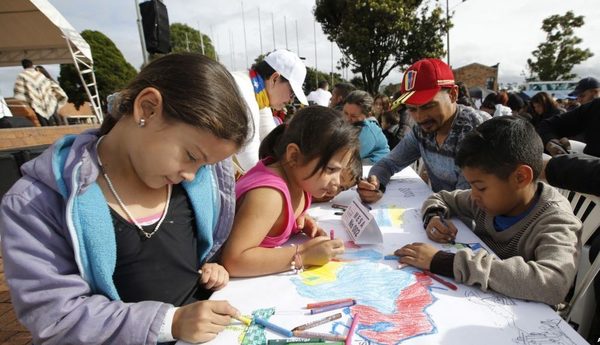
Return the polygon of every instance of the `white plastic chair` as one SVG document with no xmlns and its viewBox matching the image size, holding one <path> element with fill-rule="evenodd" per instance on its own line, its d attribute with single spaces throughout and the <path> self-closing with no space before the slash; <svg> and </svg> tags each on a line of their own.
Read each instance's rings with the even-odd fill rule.
<svg viewBox="0 0 600 345">
<path fill-rule="evenodd" d="M 593 263 L 589 263 L 589 255 L 590 247 L 587 243 L 592 236 L 600 227 L 600 198 L 596 196 L 569 191 L 560 190 L 569 200 L 573 209 L 574 214 L 579 217 L 583 224 L 581 237 L 582 247 L 578 272 L 575 284 L 575 289 L 573 297 L 560 313 L 564 320 L 573 325 L 576 325 L 578 333 L 587 338 L 590 331 L 591 325 L 596 308 L 596 303 L 594 291 L 589 288 L 600 270 L 600 255 L 597 256 Z"/>
<path fill-rule="evenodd" d="M 571 148 L 570 152 L 573 153 L 583 153 L 583 151 L 587 144 L 579 141 L 573 140 L 569 140 Z"/>
</svg>

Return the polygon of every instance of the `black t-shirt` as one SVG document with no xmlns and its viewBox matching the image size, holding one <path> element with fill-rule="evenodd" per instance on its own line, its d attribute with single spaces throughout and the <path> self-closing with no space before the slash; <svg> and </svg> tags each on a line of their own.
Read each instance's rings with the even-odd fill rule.
<svg viewBox="0 0 600 345">
<path fill-rule="evenodd" d="M 211 295 L 199 285 L 199 270 L 198 250 L 195 217 L 191 204 L 185 191 L 180 185 L 174 185 L 167 214 L 158 231 L 149 239 L 142 235 L 139 229 L 111 209 L 111 214 L 115 230 L 117 249 L 117 259 L 113 279 L 117 290 L 123 302 L 159 301 L 179 306 L 207 298 Z M 156 224 L 142 227 L 148 233 L 153 231 Z"/>
</svg>

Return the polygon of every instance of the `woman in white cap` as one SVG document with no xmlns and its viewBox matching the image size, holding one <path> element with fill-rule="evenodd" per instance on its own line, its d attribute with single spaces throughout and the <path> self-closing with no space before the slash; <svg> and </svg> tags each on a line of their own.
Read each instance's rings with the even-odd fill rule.
<svg viewBox="0 0 600 345">
<path fill-rule="evenodd" d="M 281 49 L 270 53 L 260 62 L 253 65 L 249 71 L 233 72 L 232 74 L 248 106 L 248 114 L 254 125 L 253 136 L 239 152 L 236 157 L 241 169 L 245 171 L 253 167 L 259 160 L 258 152 L 261 140 L 277 126 L 271 109 L 280 110 L 295 97 L 304 105 L 309 105 L 302 88 L 306 74 L 306 67 L 296 54 L 287 50 Z"/>
</svg>

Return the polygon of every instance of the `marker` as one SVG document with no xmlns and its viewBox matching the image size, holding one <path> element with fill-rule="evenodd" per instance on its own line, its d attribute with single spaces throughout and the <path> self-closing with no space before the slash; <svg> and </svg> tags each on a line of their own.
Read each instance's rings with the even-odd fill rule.
<svg viewBox="0 0 600 345">
<path fill-rule="evenodd" d="M 330 232 L 330 239 L 333 240 L 334 240 L 334 229 L 331 229 Z"/>
<path fill-rule="evenodd" d="M 332 204 L 332 208 L 341 209 L 341 210 L 345 210 L 349 207 L 348 206 L 340 204 L 334 204 L 336 203 Z"/>
<path fill-rule="evenodd" d="M 457 290 L 458 288 L 457 286 L 441 278 L 427 270 L 423 270 L 424 273 L 436 281 L 453 290 Z"/>
<path fill-rule="evenodd" d="M 335 212 L 334 215 L 339 215 L 339 216 L 343 215 L 344 212 Z"/>
<path fill-rule="evenodd" d="M 320 302 L 312 303 L 307 304 L 306 308 L 309 309 L 318 308 L 330 305 L 338 304 L 346 302 L 351 302 L 355 300 L 351 298 L 344 298 L 346 299 L 341 299 L 328 301 L 324 301 Z"/>
<path fill-rule="evenodd" d="M 362 202 L 361 202 L 363 206 L 370 210 L 372 210 L 372 207 L 366 203 Z"/>
<path fill-rule="evenodd" d="M 247 325 L 250 325 L 252 321 L 252 319 L 244 316 L 242 315 L 238 315 L 240 316 L 233 316 L 233 318 Z"/>
<path fill-rule="evenodd" d="M 384 258 L 384 260 L 391 260 L 395 261 L 399 260 L 400 257 L 395 255 L 385 255 Z"/>
<path fill-rule="evenodd" d="M 300 344 L 304 345 L 317 344 L 322 344 L 326 342 L 327 341 L 321 338 L 306 338 L 304 339 L 274 339 L 268 340 L 268 345 Z"/>
<path fill-rule="evenodd" d="M 271 323 L 261 318 L 255 316 L 253 320 L 254 320 L 255 324 L 258 324 L 272 331 L 285 336 L 289 338 L 293 336 L 293 333 L 290 331 L 281 327 Z"/>
<path fill-rule="evenodd" d="M 293 332 L 293 336 L 304 338 L 319 338 L 330 341 L 339 341 L 344 342 L 346 338 L 346 337 L 338 335 L 335 335 L 327 333 L 308 332 L 302 331 L 297 331 Z"/>
<path fill-rule="evenodd" d="M 313 321 L 296 327 L 292 329 L 292 332 L 297 331 L 303 331 L 329 322 L 338 319 L 342 317 L 342 313 L 338 313 L 333 315 L 332 315 L 322 319 Z"/>
<path fill-rule="evenodd" d="M 310 313 L 312 314 L 316 314 L 325 312 L 333 310 L 352 306 L 356 304 L 356 303 L 353 299 L 351 302 L 347 302 L 336 304 L 334 304 L 318 308 L 313 308 Z"/>
<path fill-rule="evenodd" d="M 359 314 L 357 313 L 355 313 L 352 321 L 351 326 L 345 340 L 345 345 L 351 345 L 352 343 L 352 338 L 358 323 L 359 318 Z"/>
<path fill-rule="evenodd" d="M 444 226 L 448 228 L 447 222 L 446 221 L 444 217 L 442 216 L 444 215 L 440 215 L 439 217 L 441 222 Z M 454 239 L 451 239 L 449 242 L 450 244 L 455 245 L 456 243 Z"/>
</svg>

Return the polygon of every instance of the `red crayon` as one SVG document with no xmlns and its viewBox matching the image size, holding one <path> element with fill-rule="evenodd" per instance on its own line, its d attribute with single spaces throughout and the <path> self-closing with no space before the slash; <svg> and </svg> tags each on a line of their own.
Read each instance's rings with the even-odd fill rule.
<svg viewBox="0 0 600 345">
<path fill-rule="evenodd" d="M 358 323 L 359 318 L 359 314 L 357 313 L 355 313 L 349 331 L 345 340 L 345 345 L 351 345 L 352 343 L 352 338 Z"/>
<path fill-rule="evenodd" d="M 342 299 L 327 301 L 313 303 L 307 304 L 306 308 L 309 309 L 318 308 L 331 305 L 355 301 L 351 298 L 345 298 L 347 299 Z"/>
<path fill-rule="evenodd" d="M 458 288 L 457 286 L 441 278 L 427 270 L 423 270 L 424 273 L 436 281 L 453 290 L 457 290 Z"/>
<path fill-rule="evenodd" d="M 334 240 L 334 229 L 331 229 L 330 232 L 330 239 L 333 240 Z"/>
</svg>

